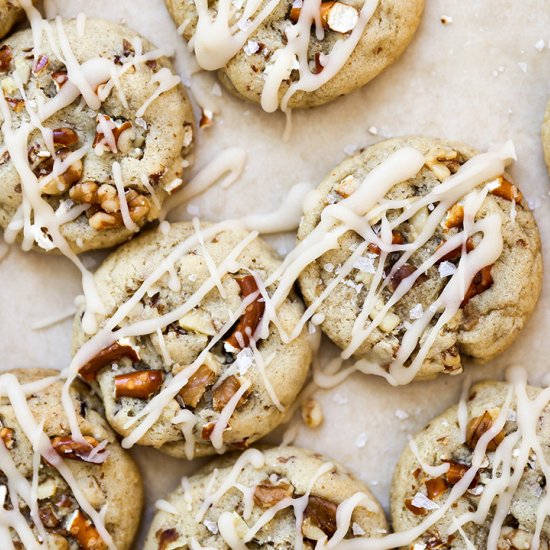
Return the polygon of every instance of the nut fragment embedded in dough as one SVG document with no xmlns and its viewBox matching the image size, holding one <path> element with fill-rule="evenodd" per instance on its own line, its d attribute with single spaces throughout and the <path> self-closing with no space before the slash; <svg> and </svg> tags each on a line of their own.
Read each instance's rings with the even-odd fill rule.
<svg viewBox="0 0 550 550">
<path fill-rule="evenodd" d="M 292 497 L 294 491 L 294 487 L 286 481 L 282 480 L 275 484 L 271 483 L 268 479 L 266 482 L 257 485 L 254 492 L 253 498 L 256 505 L 263 509 L 268 509 L 275 505 L 279 502 L 286 498 Z"/>
<path fill-rule="evenodd" d="M 326 2 L 322 2 L 320 6 L 320 16 L 323 27 L 343 34 L 350 32 L 354 29 L 357 24 L 359 17 L 358 11 L 354 7 L 344 3 L 336 1 L 330 1 Z M 300 17 L 301 7 L 292 7 L 290 14 L 290 20 L 296 23 Z"/>
<path fill-rule="evenodd" d="M 312 538 L 316 535 L 315 528 L 319 529 L 326 535 L 330 537 L 335 533 L 337 528 L 336 517 L 337 505 L 321 497 L 310 495 L 307 506 L 304 512 L 304 521 L 302 527 L 305 536 L 314 540 L 319 540 L 316 538 Z"/>
<path fill-rule="evenodd" d="M 213 392 L 213 410 L 220 412 L 227 405 L 230 400 L 239 390 L 241 386 L 239 379 L 235 376 L 231 375 L 222 382 Z M 242 406 L 246 401 L 249 394 L 248 390 L 241 398 L 238 403 L 236 408 Z"/>
<path fill-rule="evenodd" d="M 311 428 L 315 428 L 319 427 L 322 423 L 324 419 L 323 412 L 322 408 L 318 401 L 312 398 L 307 398 L 302 404 L 302 417 L 304 422 L 307 426 Z"/>
<path fill-rule="evenodd" d="M 483 414 L 470 420 L 467 426 L 466 439 L 466 445 L 472 450 L 474 450 L 479 440 L 492 426 L 495 419 L 499 416 L 500 409 L 493 409 L 489 410 L 485 410 Z M 487 451 L 495 451 L 506 435 L 502 429 L 487 445 Z"/>
</svg>

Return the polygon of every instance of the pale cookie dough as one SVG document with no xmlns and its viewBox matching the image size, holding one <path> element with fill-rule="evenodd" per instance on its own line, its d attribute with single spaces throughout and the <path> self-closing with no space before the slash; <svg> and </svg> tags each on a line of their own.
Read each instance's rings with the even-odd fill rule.
<svg viewBox="0 0 550 550">
<path fill-rule="evenodd" d="M 267 338 L 256 341 L 261 360 L 252 350 L 247 339 L 239 344 L 235 339 L 236 325 L 223 329 L 231 320 L 230 313 L 235 311 L 241 320 L 250 318 L 247 313 L 239 314 L 241 302 L 250 292 L 238 282 L 254 282 L 250 269 L 263 280 L 280 265 L 280 261 L 264 241 L 256 237 L 238 257 L 237 262 L 221 280 L 225 294 L 223 299 L 216 285 L 190 312 L 158 331 L 130 339 L 138 354 L 105 361 L 100 353 L 92 364 L 93 378 L 97 375 L 96 387 L 104 402 L 108 421 L 117 432 L 127 437 L 135 427 L 125 425 L 168 385 L 176 374 L 193 363 L 219 331 L 222 337 L 202 359 L 203 364 L 163 410 L 160 417 L 137 443 L 158 448 L 174 456 L 209 455 L 217 452 L 211 441 L 213 429 L 229 399 L 247 383 L 251 384 L 238 403 L 223 434 L 223 445 L 242 449 L 274 429 L 283 419 L 285 410 L 292 404 L 305 381 L 311 358 L 311 347 L 306 330 L 288 344 L 283 343 L 278 329 L 271 323 Z M 177 245 L 194 234 L 193 224 L 184 222 L 171 225 L 167 234 L 154 230 L 121 247 L 104 262 L 95 275 L 98 290 L 108 312 L 106 319 L 131 296 Z M 154 320 L 184 304 L 201 286 L 213 279 L 200 245 L 176 261 L 173 269 L 152 286 L 119 326 L 124 326 L 148 319 Z M 216 266 L 249 234 L 239 229 L 223 231 L 205 243 L 206 251 Z M 141 397 L 128 397 L 124 389 L 115 396 L 115 384 L 119 376 L 146 370 L 147 389 Z M 289 333 L 303 314 L 303 304 L 291 293 L 278 310 L 281 326 Z M 195 414 L 195 423 L 187 437 L 192 453 L 185 451 L 184 424 L 171 421 L 185 409 Z M 246 321 L 250 326 L 243 328 L 253 333 L 262 314 L 263 299 L 259 297 L 246 308 L 256 321 Z M 75 353 L 87 339 L 81 327 L 82 309 L 75 318 L 73 342 Z M 87 367 L 79 373 L 86 376 Z"/>
<path fill-rule="evenodd" d="M 353 91 L 363 86 L 396 60 L 402 53 L 410 42 L 420 22 L 425 0 L 380 0 L 376 9 L 356 47 L 342 69 L 325 84 L 311 92 L 299 91 L 292 96 L 288 106 L 292 108 L 303 108 L 321 105 Z M 249 39 L 245 46 L 218 72 L 221 83 L 233 94 L 259 104 L 264 84 L 264 72 L 273 60 L 274 53 L 286 45 L 285 29 L 291 24 L 290 14 L 293 4 L 292 0 L 286 0 L 280 2 Z M 194 3 L 183 0 L 165 0 L 168 8 L 177 25 L 182 25 L 184 38 L 190 41 L 195 33 L 198 18 Z M 322 40 L 317 39 L 313 30 L 308 51 L 310 63 L 315 68 L 321 55 L 331 52 L 336 43 L 348 35 L 327 29 Z M 298 71 L 294 70 L 278 91 L 281 99 L 290 83 L 298 79 Z M 362 0 L 349 0 L 348 4 L 360 10 L 363 4 Z M 209 4 L 210 10 L 215 11 L 217 2 Z M 267 2 L 262 2 L 260 7 L 264 8 Z"/>
<path fill-rule="evenodd" d="M 424 472 L 410 446 L 404 450 L 394 473 L 391 498 L 391 514 L 394 532 L 401 532 L 415 527 L 446 502 L 452 490 L 460 481 L 472 464 L 473 451 L 481 436 L 496 422 L 511 386 L 503 382 L 483 382 L 474 385 L 470 390 L 467 404 L 468 417 L 465 441 L 459 427 L 457 406 L 453 406 L 430 422 L 426 428 L 413 439 L 423 463 L 436 467 L 446 462 L 450 464 L 449 471 L 439 476 L 430 475 Z M 464 534 L 476 549 L 488 548 L 487 542 L 490 529 L 495 518 L 496 504 L 505 498 L 501 493 L 507 482 L 501 485 L 501 490 L 495 489 L 499 483 L 494 474 L 493 467 L 499 461 L 512 462 L 512 470 L 516 473 L 513 463 L 527 448 L 523 440 L 514 446 L 512 440 L 518 427 L 516 420 L 520 415 L 514 398 L 503 428 L 487 446 L 487 452 L 481 463 L 481 467 L 467 490 L 441 519 L 402 550 L 415 547 L 454 550 L 466 550 L 470 548 L 460 533 L 447 534 L 455 519 L 466 513 L 487 509 L 486 516 L 482 511 L 479 522 L 470 521 L 463 526 Z M 527 463 L 508 507 L 502 510 L 503 526 L 498 532 L 498 550 L 517 550 L 530 548 L 537 521 L 538 506 L 546 490 L 546 480 L 539 461 L 529 447 Z M 539 419 L 534 415 L 538 441 L 547 460 L 550 441 L 550 419 L 547 406 Z M 547 517 L 542 528 L 539 549 L 548 550 L 550 539 L 550 523 Z M 531 400 L 540 395 L 541 389 L 527 386 L 527 394 Z M 487 498 L 494 489 L 498 495 L 480 507 L 483 498 Z"/>
<path fill-rule="evenodd" d="M 274 506 L 281 505 L 281 510 L 247 543 L 246 548 L 270 548 L 274 550 L 288 550 L 295 547 L 296 537 L 303 540 L 304 549 L 313 549 L 317 540 L 325 540 L 333 536 L 336 529 L 336 509 L 344 501 L 361 491 L 366 498 L 354 510 L 348 525 L 342 525 L 346 540 L 358 536 L 382 537 L 388 530 L 384 511 L 365 485 L 341 466 L 318 454 L 295 447 L 277 447 L 261 451 L 249 449 L 256 454 L 249 459 L 256 462 L 245 461 L 233 470 L 232 483 L 230 480 L 237 456 L 224 457 L 209 464 L 187 480 L 167 498 L 170 510 L 157 511 L 144 546 L 145 550 L 156 550 L 171 542 L 174 548 L 195 548 L 206 547 L 224 550 L 231 548 L 224 539 L 219 521 L 222 514 L 229 515 L 240 537 Z M 297 499 L 306 493 L 317 476 L 308 498 L 296 515 L 290 502 L 284 507 L 283 499 Z M 207 501 L 223 483 L 227 484 L 227 493 Z M 202 506 L 212 501 L 212 505 L 201 515 Z M 319 476 L 320 470 L 330 461 L 326 472 Z M 302 514 L 301 521 L 296 526 L 296 516 Z M 247 509 L 250 497 L 252 506 Z"/>
<path fill-rule="evenodd" d="M 71 396 L 81 432 L 92 446 L 106 442 L 105 452 L 109 454 L 102 463 L 91 463 L 81 457 L 80 452 L 89 452 L 91 448 L 80 451 L 72 438 L 61 400 L 62 381 L 54 381 L 51 385 L 29 396 L 27 402 L 36 423 L 43 422 L 43 429 L 57 453 L 65 458 L 64 462 L 76 480 L 81 491 L 97 512 L 106 507 L 104 523 L 118 550 L 129 550 L 138 528 L 143 499 L 141 476 L 134 462 L 120 446 L 114 434 L 103 417 L 103 409 L 99 400 L 91 394 L 88 387 L 78 380 L 72 387 Z M 48 548 L 55 550 L 106 550 L 106 546 L 88 517 L 79 507 L 79 503 L 65 480 L 55 468 L 42 459 L 38 473 L 37 500 L 38 512 L 48 535 Z M 31 484 L 33 479 L 33 448 L 16 418 L 14 408 L 4 396 L 0 401 L 0 436 L 19 473 Z M 57 371 L 38 369 L 10 371 L 16 376 L 21 384 L 36 382 L 46 377 L 58 375 Z M 20 511 L 32 527 L 28 507 L 20 500 Z M 12 541 L 16 548 L 24 548 L 16 534 L 12 532 Z M 0 486 L 5 485 L 7 480 L 6 473 L 0 473 Z M 36 537 L 40 533 L 33 527 Z"/>
<path fill-rule="evenodd" d="M 137 116 L 139 109 L 151 99 L 159 88 L 159 82 L 165 83 L 174 78 L 172 62 L 156 53 L 143 58 L 140 50 L 146 55 L 155 50 L 154 46 L 131 30 L 115 23 L 97 19 L 85 19 L 80 21 L 64 20 L 62 26 L 77 62 L 81 65 L 97 58 L 111 60 L 115 72 L 127 67 L 115 80 L 112 89 L 97 111 L 87 106 L 80 96 L 66 108 L 56 112 L 43 123 L 46 128 L 53 130 L 53 146 L 46 146 L 50 132 L 33 131 L 28 140 L 28 162 L 42 189 L 42 197 L 62 216 L 73 207 L 88 207 L 73 220 L 61 225 L 61 233 L 76 252 L 113 246 L 128 239 L 146 223 L 158 218 L 161 204 L 167 196 L 181 184 L 182 156 L 193 143 L 193 118 L 191 106 L 180 82 L 163 93 L 149 104 L 142 116 Z M 62 40 L 59 33 L 59 23 L 49 22 L 54 45 L 44 33 L 35 61 L 32 54 L 33 42 L 32 30 L 24 30 L 13 35 L 0 45 L 0 77 L 13 128 L 17 128 L 40 104 L 51 102 L 67 84 L 67 67 L 58 57 Z M 19 173 L 11 159 L 6 136 L 0 132 L 0 228 L 6 228 L 21 207 L 25 190 Z M 64 173 L 52 179 L 53 158 L 59 161 L 79 151 Z M 114 162 L 120 163 L 121 175 L 119 183 L 124 186 L 124 200 L 119 199 Z M 16 84 L 22 80 L 26 102 Z M 80 76 L 69 71 L 69 81 Z M 101 84 L 97 89 L 99 95 L 107 88 Z M 124 216 L 124 202 L 128 207 L 126 220 Z"/>
<path fill-rule="evenodd" d="M 475 220 L 495 212 L 502 218 L 503 252 L 493 266 L 476 276 L 458 312 L 439 332 L 417 375 L 421 378 L 433 377 L 439 373 L 456 374 L 462 371 L 462 356 L 469 356 L 480 362 L 486 362 L 505 350 L 517 336 L 534 308 L 541 290 L 542 266 L 540 238 L 535 220 L 519 190 L 507 180 L 502 180 L 502 187 L 489 193 L 484 200 Z M 321 213 L 327 205 L 337 203 L 350 193 L 370 171 L 393 152 L 405 146 L 412 146 L 427 156 L 427 163 L 415 178 L 394 186 L 384 198 L 399 200 L 414 196 L 424 196 L 445 179 L 476 152 L 470 147 L 433 138 L 412 137 L 385 141 L 368 148 L 343 162 L 326 177 L 318 189 L 318 198 L 304 216 L 297 237 L 303 240 L 319 223 Z M 460 256 L 458 250 L 456 256 L 431 267 L 391 309 L 387 317 L 358 348 L 354 356 L 385 366 L 394 360 L 407 327 L 438 298 Z M 330 294 L 317 311 L 325 317 L 321 328 L 342 350 L 348 346 L 355 321 L 363 306 L 380 252 L 369 247 L 365 266 L 359 265 Z M 306 304 L 310 305 L 337 275 L 340 267 L 362 240 L 356 233 L 349 231 L 340 238 L 338 247 L 308 265 L 301 274 L 299 282 Z M 462 229 L 462 221 L 458 220 L 454 228 L 439 224 L 428 242 L 414 253 L 402 270 L 398 272 L 382 292 L 383 302 L 387 302 L 400 282 L 434 253 L 441 244 Z M 393 237 L 403 243 L 412 242 L 423 228 L 431 210 L 424 207 L 411 221 L 400 224 Z M 392 266 L 401 254 L 396 252 L 389 254 L 386 265 Z M 447 154 L 453 156 L 452 160 L 437 160 Z M 479 236 L 474 235 L 470 244 L 477 245 Z M 427 329 L 434 325 L 437 313 Z M 391 217 L 401 210 L 392 210 Z"/>
</svg>

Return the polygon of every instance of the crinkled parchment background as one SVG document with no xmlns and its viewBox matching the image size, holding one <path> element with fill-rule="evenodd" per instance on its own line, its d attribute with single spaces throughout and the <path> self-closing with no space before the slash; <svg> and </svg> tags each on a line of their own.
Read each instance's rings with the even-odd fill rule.
<svg viewBox="0 0 550 550">
<path fill-rule="evenodd" d="M 292 139 L 283 144 L 284 117 L 279 114 L 267 115 L 258 108 L 223 94 L 214 126 L 198 133 L 194 172 L 205 165 L 227 146 L 239 146 L 248 152 L 248 163 L 242 178 L 226 191 L 216 187 L 193 201 L 203 219 L 218 220 L 276 209 L 292 185 L 302 180 L 315 184 L 353 149 L 387 137 L 409 134 L 425 134 L 461 140 L 483 149 L 498 141 L 514 139 L 519 159 L 512 172 L 536 213 L 546 251 L 546 266 L 550 257 L 550 232 L 549 185 L 540 142 L 540 126 L 550 90 L 550 50 L 538 51 L 534 44 L 550 42 L 550 0 L 427 0 L 426 12 L 418 34 L 403 57 L 370 85 L 325 107 L 294 113 Z M 387 506 L 392 469 L 408 437 L 459 397 L 464 375 L 395 388 L 376 378 L 356 375 L 336 389 L 318 394 L 326 416 L 324 424 L 314 432 L 302 427 L 296 443 L 321 451 L 348 466 L 370 485 L 377 497 Z M 2 368 L 27 367 L 65 368 L 70 359 L 71 320 L 43 330 L 33 330 L 33 324 L 69 311 L 80 290 L 79 274 L 64 258 L 14 250 L 0 264 L 0 344 Z M 162 0 L 56 0 L 61 13 L 70 17 L 80 12 L 127 23 L 162 48 L 175 52 L 178 71 L 186 75 L 189 59 Z M 550 297 L 547 277 L 539 306 L 514 346 L 490 366 L 467 365 L 466 370 L 475 378 L 501 378 L 508 364 L 525 364 L 532 382 L 544 384 L 550 352 Z M 196 465 L 170 459 L 148 448 L 133 451 L 141 466 L 148 495 L 148 510 L 142 526 L 146 529 L 154 501 L 173 488 L 181 475 L 191 472 Z M 293 244 L 293 235 L 275 240 L 277 248 L 284 252 Z M 441 16 L 451 16 L 452 24 L 442 25 Z M 215 80 L 208 75 L 206 89 L 210 90 Z M 368 128 L 377 127 L 379 136 L 370 135 Z M 180 218 L 191 217 L 184 207 Z"/>
</svg>

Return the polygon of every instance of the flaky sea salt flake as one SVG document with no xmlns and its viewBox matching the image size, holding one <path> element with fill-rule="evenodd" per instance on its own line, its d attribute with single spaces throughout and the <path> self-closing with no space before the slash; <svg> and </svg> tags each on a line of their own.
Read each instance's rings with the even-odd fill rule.
<svg viewBox="0 0 550 550">
<path fill-rule="evenodd" d="M 443 261 L 445 262 L 441 262 L 438 268 L 439 274 L 441 278 L 442 278 L 454 275 L 456 273 L 457 269 L 456 265 L 451 262 L 447 261 Z"/>
<path fill-rule="evenodd" d="M 428 498 L 428 497 L 421 493 L 417 493 L 414 497 L 411 503 L 413 507 L 422 508 L 426 510 L 434 510 L 439 509 L 439 505 Z"/>
</svg>

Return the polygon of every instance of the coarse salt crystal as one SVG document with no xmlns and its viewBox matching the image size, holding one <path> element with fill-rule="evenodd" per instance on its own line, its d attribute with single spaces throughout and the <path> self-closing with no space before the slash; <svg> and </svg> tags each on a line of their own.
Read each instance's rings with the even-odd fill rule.
<svg viewBox="0 0 550 550">
<path fill-rule="evenodd" d="M 217 534 L 219 530 L 216 522 L 209 520 L 204 520 L 203 523 L 208 530 L 209 531 L 214 534 Z"/>
<path fill-rule="evenodd" d="M 415 543 L 412 550 L 425 550 L 427 547 L 427 545 L 423 543 Z"/>
<path fill-rule="evenodd" d="M 254 362 L 254 354 L 251 348 L 246 347 L 237 354 L 235 361 L 238 370 L 240 375 L 244 375 L 247 372 Z"/>
<path fill-rule="evenodd" d="M 421 303 L 417 304 L 409 311 L 409 315 L 411 319 L 421 319 L 424 314 L 424 313 L 423 307 Z"/>
<path fill-rule="evenodd" d="M 440 506 L 421 493 L 417 493 L 414 497 L 411 504 L 415 507 L 420 508 L 427 510 L 436 510 Z"/>
<path fill-rule="evenodd" d="M 323 269 L 327 272 L 332 273 L 334 270 L 334 264 L 330 263 L 326 263 L 325 265 L 324 263 Z"/>
<path fill-rule="evenodd" d="M 534 45 L 535 49 L 539 52 L 541 52 L 544 50 L 545 46 L 545 42 L 543 39 L 539 39 Z"/>
<path fill-rule="evenodd" d="M 352 532 L 354 536 L 361 536 L 366 534 L 364 530 L 355 522 L 353 522 L 352 527 Z"/>
<path fill-rule="evenodd" d="M 257 42 L 252 40 L 248 40 L 248 41 L 243 48 L 244 53 L 249 56 L 259 51 L 260 48 L 258 43 Z"/>
<path fill-rule="evenodd" d="M 456 273 L 457 269 L 456 265 L 448 261 L 444 261 L 439 265 L 438 269 L 439 273 L 442 278 L 454 275 Z"/>
<path fill-rule="evenodd" d="M 372 135 L 378 135 L 379 131 L 377 127 L 375 126 L 370 126 L 368 129 L 368 133 Z"/>
<path fill-rule="evenodd" d="M 528 69 L 528 67 L 527 63 L 521 62 L 520 63 L 519 61 L 518 66 L 522 72 L 527 73 Z"/>
<path fill-rule="evenodd" d="M 241 31 L 247 31 L 250 27 L 252 24 L 253 23 L 249 20 L 251 19 L 245 19 L 247 20 L 240 19 L 237 25 Z"/>
<path fill-rule="evenodd" d="M 188 280 L 192 282 L 195 282 L 197 280 L 198 276 L 197 274 L 192 274 L 188 276 Z"/>
<path fill-rule="evenodd" d="M 403 420 L 409 418 L 409 414 L 405 411 L 401 409 L 397 409 L 395 412 L 395 415 L 398 419 Z"/>
<path fill-rule="evenodd" d="M 367 442 L 368 438 L 367 433 L 365 432 L 361 432 L 357 437 L 355 441 L 356 447 L 359 448 L 364 448 Z"/>
<path fill-rule="evenodd" d="M 365 257 L 361 257 L 356 260 L 353 267 L 363 272 L 375 274 L 376 270 L 374 264 L 374 260 L 376 257 L 376 255 L 370 255 L 370 254 Z"/>
<path fill-rule="evenodd" d="M 354 144 L 349 144 L 345 146 L 343 150 L 346 155 L 349 156 L 353 155 L 358 149 L 358 145 Z"/>
</svg>

